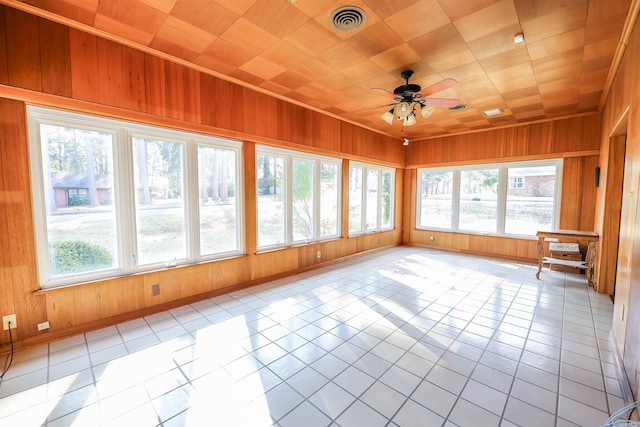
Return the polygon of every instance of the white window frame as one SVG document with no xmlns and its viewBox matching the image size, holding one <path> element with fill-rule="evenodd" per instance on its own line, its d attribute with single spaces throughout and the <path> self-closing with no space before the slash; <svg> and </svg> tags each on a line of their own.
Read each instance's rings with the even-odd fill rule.
<svg viewBox="0 0 640 427">
<path fill-rule="evenodd" d="M 63 111 L 27 106 L 27 117 L 29 129 L 29 149 L 34 223 L 39 281 L 41 288 L 51 288 L 116 277 L 124 275 L 239 255 L 244 253 L 242 161 L 242 146 L 241 142 L 186 132 Z M 65 275 L 53 278 L 50 272 L 44 176 L 40 130 L 41 124 L 112 133 L 114 194 L 116 224 L 118 268 Z M 163 141 L 183 143 L 183 173 L 186 258 L 145 265 L 137 265 L 136 219 L 133 168 L 132 137 L 141 137 Z M 199 186 L 197 149 L 199 145 L 236 151 L 236 229 L 238 246 L 236 250 L 205 256 L 200 256 Z"/>
<path fill-rule="evenodd" d="M 360 217 L 361 223 L 360 230 L 356 231 L 349 230 L 349 237 L 353 236 L 378 232 L 392 230 L 394 227 L 395 197 L 395 169 L 383 166 L 358 162 L 350 162 L 349 169 L 349 175 L 352 168 L 360 168 L 362 171 L 362 188 L 360 205 L 361 207 Z M 367 185 L 368 173 L 371 169 L 378 172 L 377 209 L 377 224 L 372 228 L 367 228 L 367 198 Z M 390 187 L 390 220 L 388 226 L 382 226 L 383 208 L 382 193 L 383 185 L 383 175 L 388 172 L 391 178 Z"/>
<path fill-rule="evenodd" d="M 509 236 L 524 238 L 535 238 L 534 235 L 513 234 L 505 232 L 507 190 L 510 189 L 508 175 L 508 170 L 514 168 L 549 166 L 556 166 L 554 194 L 553 223 L 551 228 L 557 228 L 559 223 L 562 192 L 562 181 L 563 159 L 543 160 L 482 164 L 459 166 L 428 168 L 419 168 L 417 172 L 416 195 L 416 228 L 422 230 L 429 230 L 459 232 L 470 234 Z M 499 176 L 498 185 L 496 232 L 489 232 L 460 229 L 458 225 L 459 221 L 461 172 L 472 170 L 486 170 L 488 169 L 498 169 Z M 422 174 L 427 173 L 441 173 L 443 172 L 452 172 L 452 199 L 451 226 L 447 228 L 430 226 L 421 224 L 421 217 L 422 203 L 421 199 L 422 191 Z"/>
<path fill-rule="evenodd" d="M 257 173 L 259 155 L 280 157 L 284 158 L 283 185 L 283 197 L 285 216 L 284 220 L 285 236 L 285 241 L 277 244 L 259 246 L 259 242 L 256 238 L 256 246 L 258 251 L 262 251 L 294 246 L 334 239 L 340 237 L 341 225 L 341 178 L 342 159 L 338 158 L 316 155 L 298 151 L 283 149 L 262 145 L 256 145 L 255 156 L 256 171 Z M 314 194 L 314 213 L 313 236 L 303 241 L 293 239 L 293 205 L 292 176 L 293 170 L 292 165 L 294 160 L 300 160 L 314 162 L 314 178 L 313 182 Z M 337 208 L 337 225 L 335 234 L 320 236 L 321 222 L 321 163 L 337 165 L 338 176 Z M 256 172 L 256 214 L 258 210 L 259 197 L 257 183 L 258 177 Z M 256 215 L 256 236 L 259 236 L 259 226 L 258 215 Z"/>
</svg>

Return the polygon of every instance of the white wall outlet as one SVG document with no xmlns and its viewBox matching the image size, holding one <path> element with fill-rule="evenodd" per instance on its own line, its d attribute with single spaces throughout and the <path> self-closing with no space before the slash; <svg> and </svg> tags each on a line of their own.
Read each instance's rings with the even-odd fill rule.
<svg viewBox="0 0 640 427">
<path fill-rule="evenodd" d="M 37 323 L 37 327 L 38 331 L 42 331 L 50 328 L 50 324 L 49 321 L 44 321 L 46 322 L 42 322 L 38 324 Z"/>
<path fill-rule="evenodd" d="M 9 315 L 3 316 L 3 330 L 9 330 L 9 323 L 11 323 L 11 329 L 15 329 L 17 327 L 16 314 L 13 314 Z"/>
<path fill-rule="evenodd" d="M 321 251 L 317 251 L 317 255 L 316 253 L 317 258 L 321 258 Z"/>
<path fill-rule="evenodd" d="M 435 241 L 435 237 L 432 235 L 430 235 L 429 238 L 430 241 Z"/>
</svg>

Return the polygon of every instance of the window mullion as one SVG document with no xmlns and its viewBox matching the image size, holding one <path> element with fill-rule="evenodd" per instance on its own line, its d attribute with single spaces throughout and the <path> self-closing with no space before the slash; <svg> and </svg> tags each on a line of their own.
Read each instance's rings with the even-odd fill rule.
<svg viewBox="0 0 640 427">
<path fill-rule="evenodd" d="M 377 219 L 376 230 L 378 231 L 382 230 L 382 219 L 383 211 L 382 206 L 382 202 L 383 184 L 382 186 L 383 179 L 383 175 L 384 175 L 382 170 L 378 170 L 378 178 L 377 189 L 378 187 L 377 196 Z"/>
<path fill-rule="evenodd" d="M 416 219 L 416 225 L 422 226 L 422 194 L 423 176 L 426 172 L 423 170 L 417 169 L 416 196 L 416 207 L 415 211 Z"/>
<path fill-rule="evenodd" d="M 508 167 L 500 167 L 499 171 L 498 182 L 497 218 L 496 230 L 498 234 L 504 234 L 505 230 L 506 214 L 506 203 L 508 184 Z"/>
<path fill-rule="evenodd" d="M 185 208 L 184 214 L 185 219 L 187 258 L 190 261 L 195 261 L 200 259 L 200 239 L 199 226 L 200 222 L 199 201 L 198 156 L 198 146 L 195 141 L 189 140 L 184 143 L 184 155 L 183 164 L 184 170 L 183 189 L 185 200 L 184 204 Z"/>
<path fill-rule="evenodd" d="M 128 273 L 133 272 L 137 266 L 137 241 L 134 188 L 135 189 L 133 169 L 132 140 L 132 135 L 128 131 L 121 129 L 115 136 L 116 140 L 114 144 L 115 157 L 114 164 L 115 187 L 117 196 L 116 214 L 120 245 L 119 250 L 123 270 Z"/>
<path fill-rule="evenodd" d="M 361 232 L 366 234 L 367 230 L 366 224 L 367 222 L 367 208 L 366 204 L 367 200 L 368 182 L 367 184 L 368 168 L 363 166 L 362 171 L 362 181 L 361 204 Z"/>
<path fill-rule="evenodd" d="M 321 202 L 322 198 L 321 189 L 321 177 L 322 161 L 318 160 L 314 160 L 313 189 L 313 209 L 314 215 L 312 240 L 316 240 L 320 238 L 320 233 L 321 227 L 320 223 L 321 219 Z"/>
<path fill-rule="evenodd" d="M 284 189 L 285 187 L 285 193 L 284 195 L 285 199 L 284 204 L 286 213 L 285 218 L 285 244 L 290 245 L 293 241 L 293 222 L 292 218 L 293 214 L 293 191 L 292 182 L 293 160 L 291 156 L 287 155 L 285 158 L 285 170 L 283 176 L 285 180 Z"/>
<path fill-rule="evenodd" d="M 456 232 L 459 228 L 459 218 L 460 198 L 461 190 L 460 192 L 461 180 L 461 170 L 457 169 L 453 171 L 452 203 L 452 208 L 451 229 Z"/>
</svg>

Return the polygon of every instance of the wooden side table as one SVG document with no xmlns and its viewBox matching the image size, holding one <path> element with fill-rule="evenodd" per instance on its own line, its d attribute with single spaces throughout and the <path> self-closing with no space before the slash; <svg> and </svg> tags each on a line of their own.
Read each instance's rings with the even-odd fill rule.
<svg viewBox="0 0 640 427">
<path fill-rule="evenodd" d="M 586 270 L 586 276 L 589 286 L 595 286 L 595 276 L 593 268 L 597 252 L 597 244 L 599 237 L 597 233 L 592 231 L 566 230 L 553 230 L 549 231 L 537 231 L 538 240 L 537 244 L 538 252 L 538 270 L 535 276 L 539 279 L 543 264 L 554 265 L 561 265 L 569 267 L 573 267 Z M 586 256 L 584 261 L 580 260 L 570 260 L 544 255 L 544 243 L 545 239 L 552 239 L 557 242 L 564 241 L 577 242 L 581 245 L 586 246 Z"/>
</svg>

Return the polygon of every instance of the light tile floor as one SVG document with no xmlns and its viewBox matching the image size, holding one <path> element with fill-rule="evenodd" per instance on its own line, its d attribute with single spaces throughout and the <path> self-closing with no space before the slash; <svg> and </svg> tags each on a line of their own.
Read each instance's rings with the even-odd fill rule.
<svg viewBox="0 0 640 427">
<path fill-rule="evenodd" d="M 533 265 L 410 247 L 398 247 L 164 312 L 17 352 L 13 365 L 0 385 L 0 426 L 249 426 L 488 426 L 601 427 L 610 413 L 624 406 L 608 342 L 612 313 L 611 299 L 588 288 L 583 276 L 545 270 L 537 281 Z"/>
</svg>

